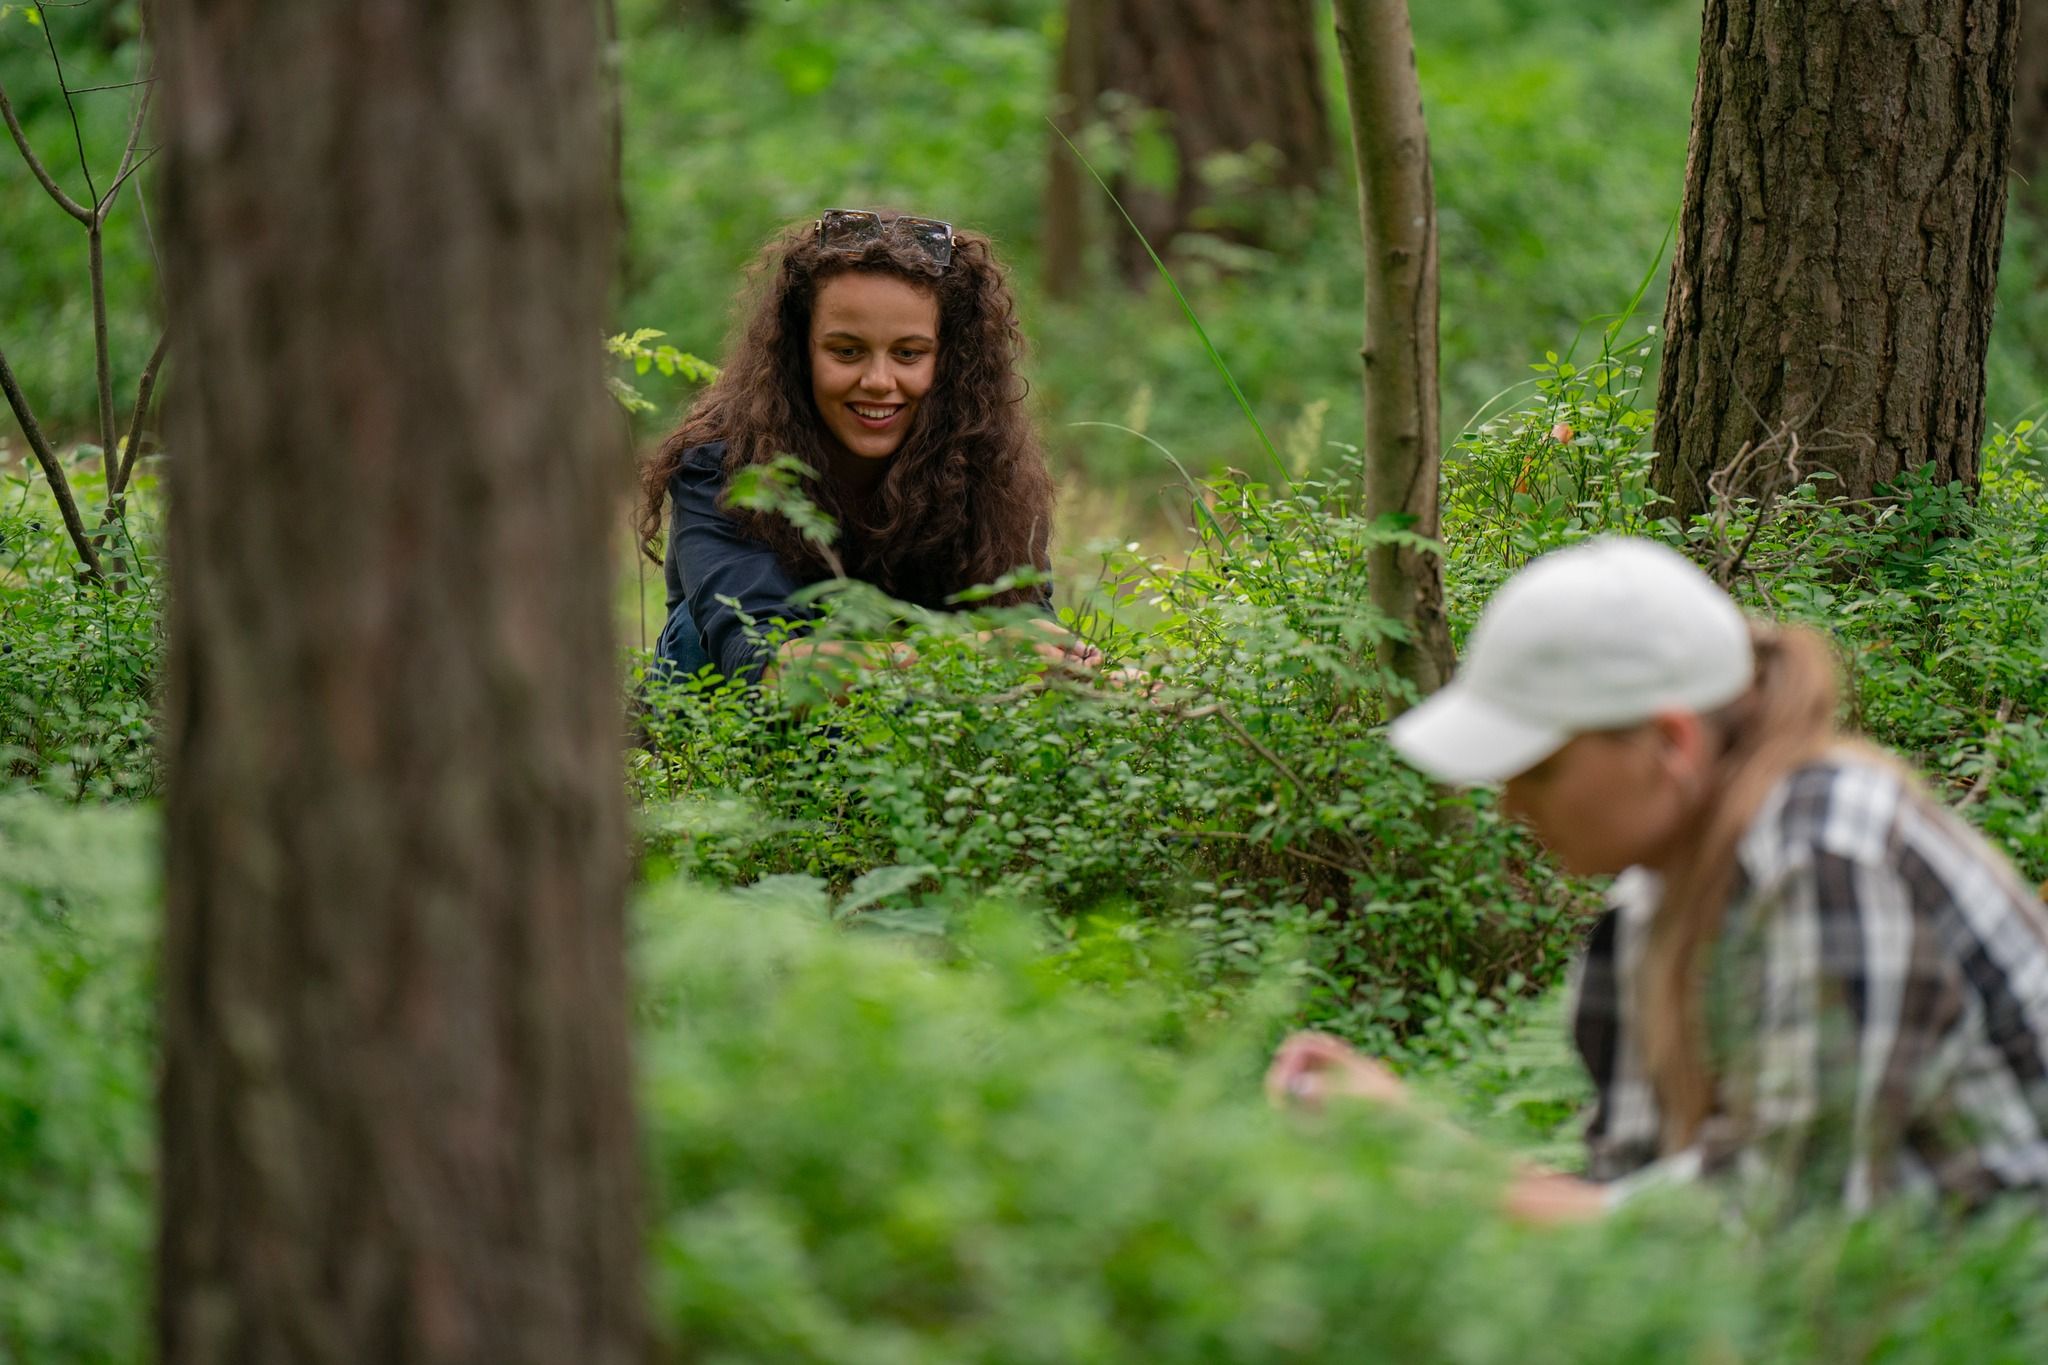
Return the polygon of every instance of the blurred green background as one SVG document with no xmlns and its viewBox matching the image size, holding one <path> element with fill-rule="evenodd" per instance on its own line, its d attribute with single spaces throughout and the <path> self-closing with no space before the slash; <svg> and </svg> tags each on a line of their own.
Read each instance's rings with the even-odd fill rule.
<svg viewBox="0 0 2048 1365">
<path fill-rule="evenodd" d="M 1144 431 L 1198 471 L 1254 461 L 1246 427 L 1165 289 L 1124 290 L 1106 264 L 1110 207 L 1095 195 L 1091 287 L 1071 304 L 1048 301 L 1040 285 L 1042 205 L 1063 0 L 618 0 L 625 228 L 616 311 L 618 327 L 659 327 L 682 350 L 717 357 L 744 266 L 774 229 L 830 206 L 895 205 L 990 232 L 1014 267 L 1030 337 L 1036 410 L 1068 490 L 1065 541 L 1157 530 L 1161 518 L 1142 501 L 1167 475 L 1157 451 L 1126 434 L 1077 422 L 1115 422 Z M 1658 322 L 1668 263 L 1661 253 L 1682 186 L 1700 15 L 1698 0 L 1618 0 L 1596 7 L 1551 0 L 1433 0 L 1412 6 L 1441 217 L 1443 428 L 1447 447 L 1482 404 L 1534 378 L 1528 364 L 1626 305 L 1648 273 L 1639 322 Z M 1225 214 L 1265 225 L 1266 246 L 1184 238 L 1176 275 L 1269 428 L 1310 443 L 1357 438 L 1361 276 L 1355 201 L 1327 3 L 1317 5 L 1337 157 L 1319 193 L 1274 193 L 1225 204 Z M 92 357 L 83 232 L 53 207 L 10 151 L 0 158 L 0 341 L 49 427 L 66 438 L 91 440 Z M 2036 286 L 2048 257 L 2037 225 L 2014 202 L 1989 371 L 1991 419 L 2010 424 L 2038 408 L 2048 314 Z M 30 10 L 0 5 L 0 77 L 50 169 L 77 195 L 86 183 L 45 35 Z M 160 312 L 143 203 L 132 198 L 110 225 L 107 256 L 118 393 L 146 356 Z M 111 86 L 135 77 L 137 5 L 121 1 L 48 12 L 71 86 Z M 117 156 L 134 90 L 114 87 L 77 97 L 85 151 L 102 186 Z M 643 437 L 660 431 L 691 391 L 656 374 L 639 385 L 657 408 L 639 420 Z M 746 22 L 721 25 L 717 11 L 738 9 Z M 1091 142 L 1114 173 L 1115 148 Z"/>
</svg>

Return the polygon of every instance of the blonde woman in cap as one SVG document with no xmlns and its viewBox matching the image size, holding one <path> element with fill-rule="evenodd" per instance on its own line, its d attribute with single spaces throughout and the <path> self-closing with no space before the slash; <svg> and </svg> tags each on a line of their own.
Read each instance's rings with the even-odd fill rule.
<svg viewBox="0 0 2048 1365">
<path fill-rule="evenodd" d="M 1571 1034 L 1597 1093 L 1586 1131 L 1587 1179 L 1530 1171 L 1509 1192 L 1510 1208 L 1539 1220 L 1591 1216 L 1645 1185 L 1700 1177 L 1726 1179 L 1742 1203 L 1767 1217 L 1818 1206 L 1858 1211 L 1905 1191 L 1970 1208 L 2005 1190 L 2048 1190 L 2048 915 L 2003 858 L 1927 796 L 1895 760 L 1835 732 L 1836 686 L 1829 649 L 1810 632 L 1747 621 L 1727 595 L 1676 552 L 1647 541 L 1607 538 L 1545 555 L 1507 582 L 1482 614 L 1456 680 L 1392 726 L 1389 739 L 1408 761 L 1446 783 L 1501 785 L 1501 810 L 1528 827 L 1570 873 L 1616 876 L 1574 978 Z M 1401 1102 L 1404 1091 L 1389 1071 L 1323 1034 L 1298 1034 L 1280 1047 L 1266 1082 L 1274 1097 L 1310 1101 L 1341 1093 Z"/>
</svg>

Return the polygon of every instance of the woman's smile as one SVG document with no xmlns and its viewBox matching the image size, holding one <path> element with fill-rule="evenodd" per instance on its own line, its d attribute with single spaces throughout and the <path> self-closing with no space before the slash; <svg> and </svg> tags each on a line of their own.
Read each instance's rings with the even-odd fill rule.
<svg viewBox="0 0 2048 1365">
<path fill-rule="evenodd" d="M 903 405 L 876 405 L 853 403 L 848 405 L 859 419 L 865 424 L 877 430 L 885 429 L 903 410 Z"/>
</svg>

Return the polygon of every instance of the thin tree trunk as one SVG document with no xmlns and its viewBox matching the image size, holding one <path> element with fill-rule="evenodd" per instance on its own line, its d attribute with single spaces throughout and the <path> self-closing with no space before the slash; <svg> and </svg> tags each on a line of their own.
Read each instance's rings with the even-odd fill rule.
<svg viewBox="0 0 2048 1365">
<path fill-rule="evenodd" d="M 1984 419 L 1984 367 L 2002 233 L 2018 0 L 1877 4 L 1862 0 L 1707 0 L 1684 200 L 1666 314 L 1652 481 L 1682 519 L 1706 511 L 1718 496 L 1762 495 L 1818 468 L 1839 476 L 1827 492 L 1865 498 L 1909 469 L 1931 462 L 1939 480 L 1975 484 Z M 1780 436 L 1770 460 L 1745 459 L 1743 451 Z M 1797 469 L 1778 457 L 1798 439 Z"/>
<path fill-rule="evenodd" d="M 1335 0 L 1333 14 L 1345 74 L 1359 184 L 1365 255 L 1364 391 L 1367 513 L 1375 520 L 1394 518 L 1419 537 L 1439 536 L 1438 262 L 1435 206 L 1427 135 L 1406 0 Z M 1443 686 L 1455 663 L 1443 607 L 1442 563 L 1438 555 L 1409 545 L 1380 543 L 1371 549 L 1368 562 L 1371 597 L 1377 609 L 1402 626 L 1404 638 L 1381 641 L 1382 668 L 1412 688 L 1418 700 Z M 1411 702 L 1396 689 L 1386 698 L 1389 717 L 1405 711 Z"/>
<path fill-rule="evenodd" d="M 1118 194 L 1153 245 L 1165 251 L 1174 236 L 1195 226 L 1213 198 L 1201 171 L 1216 156 L 1264 148 L 1271 159 L 1264 179 L 1278 187 L 1314 186 L 1330 163 L 1330 133 L 1312 0 L 1101 0 L 1098 96 L 1113 95 L 1082 114 L 1110 118 L 1128 127 L 1157 118 L 1175 153 L 1170 185 L 1150 185 L 1136 172 L 1119 177 Z M 1140 243 L 1119 238 L 1118 259 L 1127 282 L 1151 279 L 1153 266 Z"/>
<path fill-rule="evenodd" d="M 164 748 L 169 767 L 158 1331 L 164 1365 L 321 1361 L 402 1365 L 638 1365 L 643 1337 L 622 915 L 624 842 L 610 556 L 616 530 L 599 353 L 611 240 L 598 13 L 585 0 L 159 0 L 167 273 L 184 368 L 167 414 L 180 457 L 169 471 L 173 588 Z"/>
</svg>

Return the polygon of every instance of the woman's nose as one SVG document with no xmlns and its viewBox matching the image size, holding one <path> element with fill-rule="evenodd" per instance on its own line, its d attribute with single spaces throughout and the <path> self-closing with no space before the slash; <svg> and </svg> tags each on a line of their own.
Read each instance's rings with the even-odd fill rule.
<svg viewBox="0 0 2048 1365">
<path fill-rule="evenodd" d="M 882 393 L 891 390 L 894 386 L 893 374 L 885 361 L 877 360 L 866 367 L 861 378 L 861 387 L 870 392 Z"/>
</svg>

